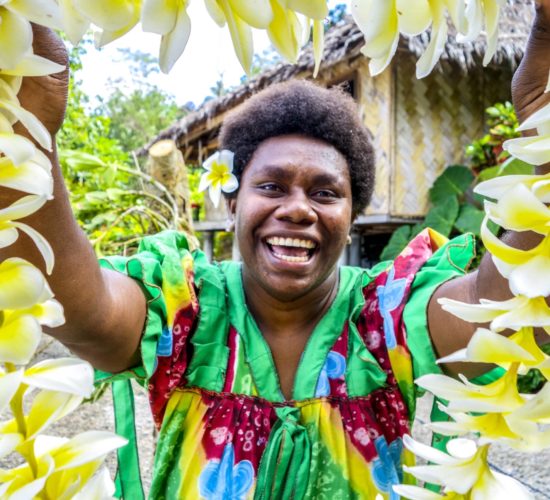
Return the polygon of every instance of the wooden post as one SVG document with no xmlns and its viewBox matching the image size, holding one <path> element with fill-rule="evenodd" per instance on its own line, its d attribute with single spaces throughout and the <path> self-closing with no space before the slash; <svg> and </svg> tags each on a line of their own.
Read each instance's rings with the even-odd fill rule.
<svg viewBox="0 0 550 500">
<path fill-rule="evenodd" d="M 196 248 L 199 246 L 194 233 L 187 171 L 182 154 L 173 140 L 161 140 L 149 148 L 149 156 L 147 164 L 147 170 L 153 178 L 165 186 L 174 198 L 178 209 L 178 225 L 177 229 L 184 232 L 188 235 L 190 246 Z"/>
</svg>

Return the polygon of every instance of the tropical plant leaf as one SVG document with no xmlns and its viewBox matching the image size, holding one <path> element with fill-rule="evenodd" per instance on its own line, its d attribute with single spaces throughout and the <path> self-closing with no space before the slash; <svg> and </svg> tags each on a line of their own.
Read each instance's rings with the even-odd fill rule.
<svg viewBox="0 0 550 500">
<path fill-rule="evenodd" d="M 453 228 L 459 212 L 459 204 L 456 196 L 449 196 L 445 201 L 441 201 L 430 210 L 427 215 L 423 224 L 423 227 L 429 227 L 437 231 L 448 238 Z"/>
<path fill-rule="evenodd" d="M 484 169 L 478 176 L 478 182 L 489 180 L 493 178 L 508 175 L 532 175 L 534 172 L 534 167 L 531 165 L 519 159 L 511 157 L 500 165 Z"/>
<path fill-rule="evenodd" d="M 436 180 L 429 192 L 429 200 L 435 205 L 446 200 L 452 196 L 461 196 L 470 186 L 474 180 L 474 176 L 470 169 L 464 166 L 459 165 L 455 165 L 447 168 Z"/>
<path fill-rule="evenodd" d="M 395 259 L 406 246 L 409 242 L 411 238 L 411 226 L 405 225 L 392 232 L 393 233 L 388 243 L 382 252 L 380 256 L 380 260 L 382 261 Z"/>
<path fill-rule="evenodd" d="M 483 211 L 470 204 L 466 203 L 461 205 L 458 217 L 456 220 L 455 225 L 456 229 L 462 233 L 466 233 L 469 232 L 475 234 L 476 236 L 480 236 L 480 230 L 481 224 L 485 215 Z"/>
</svg>

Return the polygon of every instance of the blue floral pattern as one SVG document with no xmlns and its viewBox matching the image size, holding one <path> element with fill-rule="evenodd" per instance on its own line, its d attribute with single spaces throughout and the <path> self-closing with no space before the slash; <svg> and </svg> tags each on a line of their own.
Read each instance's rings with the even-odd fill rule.
<svg viewBox="0 0 550 500">
<path fill-rule="evenodd" d="M 338 379 L 344 376 L 346 369 L 346 360 L 344 356 L 334 351 L 330 351 L 328 355 L 325 363 L 320 373 L 315 393 L 315 397 L 319 397 L 328 396 L 330 393 L 330 384 L 329 379 Z"/>
<path fill-rule="evenodd" d="M 165 326 L 162 332 L 161 336 L 157 345 L 157 356 L 168 357 L 172 355 L 173 343 L 173 339 L 172 330 L 167 326 Z"/>
<path fill-rule="evenodd" d="M 225 446 L 221 460 L 210 460 L 201 473 L 199 477 L 199 490 L 201 497 L 210 500 L 244 500 L 254 482 L 254 469 L 252 463 L 248 460 L 243 460 L 237 464 L 234 463 L 235 457 L 233 445 L 230 443 Z"/>
<path fill-rule="evenodd" d="M 386 340 L 386 344 L 388 348 L 395 348 L 397 344 L 393 320 L 391 313 L 396 308 L 402 303 L 407 284 L 406 278 L 394 280 L 395 272 L 395 268 L 392 266 L 388 274 L 387 280 L 385 285 L 381 285 L 377 287 L 377 293 L 379 304 L 380 312 L 384 321 L 384 329 Z"/>
<path fill-rule="evenodd" d="M 401 454 L 402 456 L 403 444 L 401 438 L 397 438 L 388 446 L 385 437 L 381 436 L 375 440 L 375 446 L 379 456 L 372 462 L 372 475 L 377 488 L 381 491 L 390 493 L 390 500 L 397 500 L 401 497 L 394 492 L 392 486 L 401 484 L 403 479 L 402 465 Z"/>
</svg>

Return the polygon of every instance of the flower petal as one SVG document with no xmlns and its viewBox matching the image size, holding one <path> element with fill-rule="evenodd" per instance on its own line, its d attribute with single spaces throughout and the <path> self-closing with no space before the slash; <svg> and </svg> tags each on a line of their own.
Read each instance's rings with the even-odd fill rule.
<svg viewBox="0 0 550 500">
<path fill-rule="evenodd" d="M 174 30 L 176 23 L 176 19 L 178 14 L 178 10 L 185 7 L 178 7 L 178 2 L 173 0 L 145 0 L 142 8 L 141 19 L 143 31 L 155 33 L 160 35 L 164 35 Z"/>
<path fill-rule="evenodd" d="M 399 17 L 399 30 L 403 33 L 412 36 L 418 35 L 428 29 L 432 21 L 432 12 L 428 0 L 397 0 L 397 10 Z"/>
<path fill-rule="evenodd" d="M 252 33 L 249 25 L 244 22 L 240 17 L 235 14 L 230 5 L 228 0 L 219 0 L 219 4 L 223 11 L 227 22 L 234 48 L 238 59 L 242 67 L 247 74 L 249 73 L 252 64 L 253 48 L 253 42 Z"/>
<path fill-rule="evenodd" d="M 408 499 L 413 500 L 444 500 L 452 497 L 444 496 L 434 492 L 421 487 L 408 485 L 394 485 L 393 490 L 396 494 Z"/>
<path fill-rule="evenodd" d="M 225 26 L 226 19 L 223 11 L 218 4 L 216 0 L 204 0 L 206 8 L 210 16 L 216 23 L 220 27 Z"/>
<path fill-rule="evenodd" d="M 13 227 L 5 227 L 0 229 L 0 248 L 4 248 L 9 246 L 13 244 L 17 240 L 19 236 L 19 232 Z"/>
<path fill-rule="evenodd" d="M 62 14 L 62 18 L 63 30 L 73 45 L 78 44 L 91 25 L 90 24 L 89 20 L 85 19 L 75 7 L 72 0 L 58 0 Z"/>
<path fill-rule="evenodd" d="M 35 155 L 36 148 L 30 140 L 22 136 L 9 133 L 0 133 L 0 153 L 4 153 L 16 166 L 29 160 Z"/>
<path fill-rule="evenodd" d="M 30 386 L 53 391 L 64 392 L 86 398 L 90 396 L 93 391 L 93 387 L 94 373 L 92 368 L 87 362 L 74 358 L 60 358 L 43 361 L 26 370 L 23 379 L 24 383 Z"/>
<path fill-rule="evenodd" d="M 546 124 L 550 122 L 550 102 L 534 113 L 529 116 L 516 130 L 522 132 L 526 131 L 539 128 L 541 126 Z"/>
<path fill-rule="evenodd" d="M 71 498 L 75 500 L 104 499 L 114 497 L 116 486 L 111 478 L 107 468 L 104 467 L 95 474 L 91 480 L 87 482 L 83 488 Z"/>
<path fill-rule="evenodd" d="M 209 189 L 209 195 L 212 202 L 215 207 L 218 207 L 221 197 L 221 183 L 217 182 L 212 184 L 211 185 Z"/>
<path fill-rule="evenodd" d="M 14 13 L 0 5 L 0 24 L 2 28 L 0 31 L 0 68 L 14 68 L 25 55 L 31 51 L 32 41 L 32 29 L 30 23 L 23 17 Z"/>
<path fill-rule="evenodd" d="M 28 262 L 18 258 L 9 258 L 0 263 L 0 310 L 28 308 L 41 301 L 47 288 L 47 284 L 40 270 Z"/>
<path fill-rule="evenodd" d="M 135 17 L 137 7 L 139 10 L 139 2 L 132 0 L 73 0 L 75 8 L 99 27 L 107 31 L 115 31 L 123 29 L 132 22 Z"/>
<path fill-rule="evenodd" d="M 191 31 L 191 21 L 184 7 L 180 8 L 177 14 L 176 24 L 173 30 L 162 37 L 159 60 L 161 71 L 165 73 L 169 73 L 173 66 L 183 53 L 187 44 Z"/>
<path fill-rule="evenodd" d="M 550 232 L 550 209 L 543 203 L 538 198 L 531 189 L 520 183 L 511 189 L 499 199 L 498 203 L 485 202 L 485 209 L 489 217 L 497 224 L 506 229 L 517 231 L 525 231 L 530 230 L 545 235 Z"/>
<path fill-rule="evenodd" d="M 33 23 L 39 24 L 50 28 L 59 30 L 62 29 L 62 20 L 61 11 L 56 1 L 54 0 L 12 0 L 7 4 L 7 8 L 16 12 Z"/>
<path fill-rule="evenodd" d="M 47 200 L 46 196 L 40 196 L 30 195 L 19 199 L 6 208 L 0 210 L 0 222 L 10 222 L 13 220 L 24 218 L 34 213 L 43 207 Z"/>
<path fill-rule="evenodd" d="M 329 12 L 327 4 L 325 0 L 286 0 L 286 6 L 290 9 L 300 13 L 309 18 L 316 20 L 323 21 L 327 16 Z"/>
<path fill-rule="evenodd" d="M 324 34 L 324 25 L 323 21 L 317 20 L 313 20 L 313 47 L 315 64 L 314 68 L 313 77 L 316 78 L 318 74 L 323 57 L 324 53 L 324 47 L 325 43 Z"/>
<path fill-rule="evenodd" d="M 221 187 L 222 191 L 226 193 L 231 193 L 235 191 L 239 188 L 239 183 L 235 175 L 231 174 L 230 174 L 228 178 L 223 184 Z"/>
<path fill-rule="evenodd" d="M 438 363 L 463 362 L 475 362 L 499 364 L 503 363 L 526 362 L 535 361 L 535 358 L 527 351 L 518 345 L 512 340 L 502 335 L 483 328 L 478 328 L 470 340 L 466 349 L 459 351 L 461 355 L 457 357 L 456 353 L 438 360 Z"/>
<path fill-rule="evenodd" d="M 126 445 L 129 441 L 110 432 L 102 431 L 89 431 L 78 435 L 71 439 L 52 453 L 56 466 L 56 471 L 59 471 L 75 467 L 100 459 L 112 451 Z"/>
<path fill-rule="evenodd" d="M 211 182 L 209 177 L 209 173 L 208 171 L 204 173 L 201 176 L 198 189 L 199 192 L 205 191 L 211 184 Z"/>
<path fill-rule="evenodd" d="M 229 4 L 231 8 L 237 16 L 250 26 L 260 29 L 266 29 L 272 21 L 273 17 L 272 5 L 269 0 L 229 0 Z"/>
<path fill-rule="evenodd" d="M 23 370 L 22 369 L 0 375 L 0 411 L 4 411 L 19 388 L 23 375 Z M 11 449 L 6 452 L 6 447 L 11 448 L 10 444 L 15 438 L 5 438 L 5 436 L 14 435 L 12 434 L 6 434 L 3 432 L 0 433 L 0 458 L 3 458 L 7 454 L 11 452 Z M 7 441 L 3 440 L 7 439 Z"/>
<path fill-rule="evenodd" d="M 24 365 L 29 363 L 39 345 L 42 335 L 42 329 L 38 321 L 33 316 L 25 315 L 24 316 L 16 317 L 13 321 L 7 322 L 0 327 L 0 362 L 8 363 L 12 363 L 16 365 Z"/>
<path fill-rule="evenodd" d="M 426 445 L 420 442 L 415 440 L 409 435 L 404 435 L 403 440 L 404 446 L 415 455 L 431 462 L 438 464 L 453 465 L 457 463 L 457 460 L 449 455 L 441 451 Z"/>
<path fill-rule="evenodd" d="M 53 193 L 53 177 L 37 163 L 29 161 L 23 163 L 16 167 L 6 158 L 0 158 L 0 186 L 6 187 L 27 193 L 46 197 L 51 200 Z"/>
<path fill-rule="evenodd" d="M 294 12 L 281 6 L 277 0 L 271 0 L 273 15 L 272 20 L 268 27 L 267 32 L 270 40 L 275 49 L 286 59 L 290 62 L 295 63 L 298 57 L 300 46 L 302 25 Z"/>
<path fill-rule="evenodd" d="M 37 304 L 29 308 L 15 311 L 5 311 L 6 317 L 10 318 L 17 315 L 18 316 L 27 314 L 33 316 L 38 321 L 40 325 L 54 328 L 65 323 L 64 313 L 62 305 L 58 301 L 49 299 L 40 304 Z"/>
<path fill-rule="evenodd" d="M 415 383 L 422 388 L 431 392 L 438 397 L 449 401 L 448 407 L 450 411 L 477 412 L 510 412 L 523 405 L 524 399 L 518 394 L 516 381 L 518 367 L 516 363 L 508 372 L 495 382 L 484 386 L 471 384 L 461 376 L 462 383 L 444 375 L 427 375 L 419 378 Z"/>
<path fill-rule="evenodd" d="M 431 2 L 433 21 L 430 43 L 418 61 L 417 66 L 416 75 L 419 80 L 429 75 L 439 60 L 444 50 L 447 39 L 448 31 L 448 27 L 443 6 L 438 2 Z"/>
<path fill-rule="evenodd" d="M 395 0 L 389 0 L 381 2 L 374 0 L 353 0 L 351 3 L 351 9 L 354 20 L 363 33 L 365 40 L 365 45 L 362 49 L 362 53 L 371 58 L 376 59 L 386 59 L 392 48 L 395 44 L 395 39 L 399 36 L 398 25 L 398 17 L 395 2 Z"/>
<path fill-rule="evenodd" d="M 507 140 L 503 145 L 504 150 L 511 154 L 513 156 L 522 160 L 527 163 L 534 165 L 542 165 L 550 161 L 550 135 L 546 134 L 544 135 L 529 137 L 525 137 Z"/>
<path fill-rule="evenodd" d="M 550 174 L 542 176 L 540 175 L 508 175 L 488 180 L 479 184 L 474 188 L 474 192 L 481 195 L 498 200 L 510 190 L 520 183 L 531 189 L 538 183 L 543 182 L 550 181 Z"/>
<path fill-rule="evenodd" d="M 66 393 L 42 390 L 35 396 L 27 418 L 27 434 L 26 439 L 29 440 L 33 438 L 38 434 L 44 431 L 47 427 L 77 409 L 82 401 L 82 397 Z"/>
</svg>

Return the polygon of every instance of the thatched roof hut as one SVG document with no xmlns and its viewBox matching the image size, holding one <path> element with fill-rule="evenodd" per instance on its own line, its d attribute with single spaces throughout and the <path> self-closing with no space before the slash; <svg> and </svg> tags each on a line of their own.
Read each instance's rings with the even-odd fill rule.
<svg viewBox="0 0 550 500">
<path fill-rule="evenodd" d="M 483 133 L 485 108 L 496 102 L 510 99 L 510 85 L 512 74 L 522 57 L 534 12 L 531 0 L 509 0 L 501 18 L 499 48 L 493 60 L 486 69 L 481 64 L 486 45 L 485 39 L 459 45 L 452 30 L 440 62 L 434 72 L 422 81 L 415 78 L 415 64 L 429 42 L 429 34 L 411 38 L 402 37 L 397 54 L 391 66 L 375 79 L 369 76 L 368 61 L 360 52 L 363 42 L 362 33 L 349 18 L 327 32 L 323 62 L 317 80 L 322 85 L 331 86 L 347 82 L 349 90 L 357 100 L 365 123 L 371 132 L 377 155 L 377 180 L 373 202 L 358 222 L 358 227 L 371 232 L 386 232 L 405 219 L 423 216 L 427 208 L 427 191 L 445 166 L 464 162 L 464 146 Z M 217 135 L 224 116 L 251 95 L 272 84 L 294 78 L 312 78 L 314 62 L 310 48 L 303 51 L 296 65 L 281 63 L 221 97 L 210 101 L 163 132 L 153 142 L 166 138 L 174 139 L 188 163 L 200 164 L 205 157 L 217 149 Z"/>
</svg>

